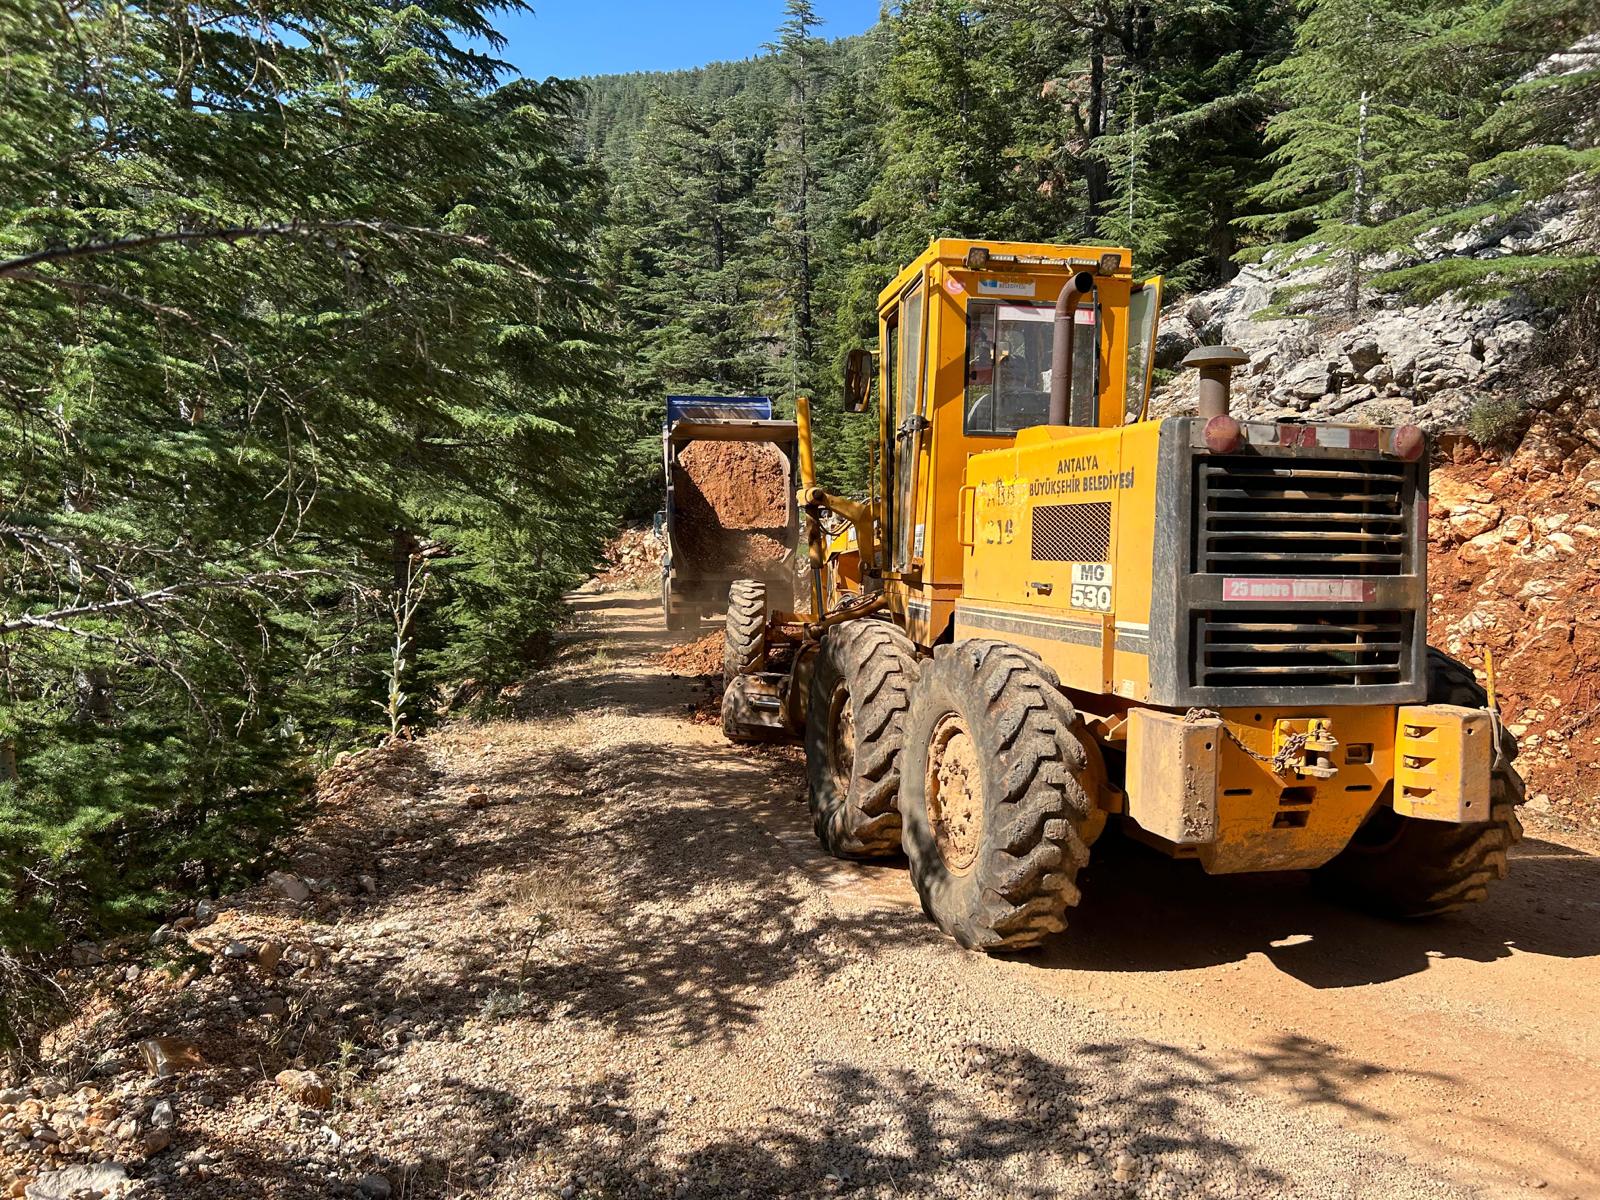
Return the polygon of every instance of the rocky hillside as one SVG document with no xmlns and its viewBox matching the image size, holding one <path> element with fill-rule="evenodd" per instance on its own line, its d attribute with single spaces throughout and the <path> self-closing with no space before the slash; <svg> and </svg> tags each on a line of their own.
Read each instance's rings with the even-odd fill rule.
<svg viewBox="0 0 1600 1200">
<path fill-rule="evenodd" d="M 1165 320 L 1158 351 L 1159 366 L 1176 366 L 1188 351 L 1202 344 L 1238 345 L 1250 354 L 1250 362 L 1236 377 L 1236 396 L 1243 410 L 1254 415 L 1287 415 L 1368 423 L 1388 423 L 1404 418 L 1436 430 L 1465 422 L 1484 393 L 1504 385 L 1522 372 L 1547 316 L 1523 300 L 1508 300 L 1481 307 L 1455 302 L 1378 309 L 1357 319 L 1253 318 L 1271 304 L 1274 291 L 1281 281 L 1262 268 L 1248 268 L 1229 285 L 1189 300 Z M 1192 385 L 1181 377 L 1163 396 L 1172 408 L 1180 407 Z"/>
<path fill-rule="evenodd" d="M 1600 450 L 1600 401 L 1592 385 L 1586 395 L 1573 387 L 1574 347 L 1568 345 L 1574 314 L 1522 295 L 1476 303 L 1450 297 L 1417 305 L 1393 296 L 1369 295 L 1355 316 L 1328 299 L 1327 269 L 1306 265 L 1304 257 L 1285 261 L 1275 257 L 1246 268 L 1225 286 L 1178 301 L 1164 313 L 1157 351 L 1157 368 L 1174 369 L 1198 345 L 1228 344 L 1247 351 L 1251 362 L 1235 376 L 1235 396 L 1241 411 L 1254 415 L 1371 423 L 1416 422 L 1433 433 L 1472 426 L 1510 444 L 1541 411 L 1559 411 L 1567 424 Z M 1440 256 L 1488 259 L 1542 251 L 1569 242 L 1583 211 L 1579 197 L 1560 197 L 1539 214 L 1487 226 L 1437 248 Z M 1193 378 L 1184 372 L 1156 394 L 1157 412 L 1181 412 L 1193 399 Z M 1557 355 L 1550 335 L 1558 331 L 1562 344 Z M 1564 364 L 1561 375 L 1547 368 L 1555 360 Z"/>
</svg>

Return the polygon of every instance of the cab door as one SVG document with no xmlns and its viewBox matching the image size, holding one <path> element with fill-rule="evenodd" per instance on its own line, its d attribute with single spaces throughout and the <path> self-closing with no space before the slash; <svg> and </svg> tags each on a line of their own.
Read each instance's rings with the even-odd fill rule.
<svg viewBox="0 0 1600 1200">
<path fill-rule="evenodd" d="M 1156 340 L 1163 287 L 1163 277 L 1158 276 L 1134 286 L 1129 299 L 1128 312 L 1128 331 L 1125 382 L 1126 389 L 1124 423 L 1132 423 L 1142 420 L 1147 412 L 1153 377 Z"/>
<path fill-rule="evenodd" d="M 925 282 L 919 279 L 908 288 L 899 301 L 897 317 L 898 340 L 891 451 L 893 462 L 893 499 L 891 507 L 892 536 L 890 564 L 893 571 L 908 571 L 919 550 L 915 543 L 917 508 L 917 468 L 926 421 L 922 414 L 927 315 Z"/>
</svg>

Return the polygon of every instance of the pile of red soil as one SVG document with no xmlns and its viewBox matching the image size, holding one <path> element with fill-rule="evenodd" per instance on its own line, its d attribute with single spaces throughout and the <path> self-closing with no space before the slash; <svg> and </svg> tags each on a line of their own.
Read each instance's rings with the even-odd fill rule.
<svg viewBox="0 0 1600 1200">
<path fill-rule="evenodd" d="M 673 674 L 684 676 L 716 676 L 720 678 L 723 670 L 724 634 L 720 629 L 694 641 L 674 645 L 656 657 L 656 663 Z"/>
<path fill-rule="evenodd" d="M 1473 666 L 1484 678 L 1485 650 L 1493 653 L 1497 699 L 1507 725 L 1522 745 L 1519 767 L 1528 783 L 1531 810 L 1586 826 L 1600 826 L 1600 458 L 1567 457 L 1560 460 L 1525 452 L 1507 464 L 1474 463 L 1436 467 L 1433 477 L 1430 531 L 1431 643 Z"/>
<path fill-rule="evenodd" d="M 791 552 L 787 544 L 789 469 L 784 453 L 769 443 L 704 441 L 689 444 L 679 452 L 677 544 L 685 558 L 706 571 L 764 576 Z"/>
<path fill-rule="evenodd" d="M 686 706 L 685 717 L 695 725 L 721 725 L 722 681 L 725 633 L 720 629 L 696 640 L 675 645 L 655 657 L 655 664 L 675 676 L 697 679 L 695 700 Z"/>
</svg>

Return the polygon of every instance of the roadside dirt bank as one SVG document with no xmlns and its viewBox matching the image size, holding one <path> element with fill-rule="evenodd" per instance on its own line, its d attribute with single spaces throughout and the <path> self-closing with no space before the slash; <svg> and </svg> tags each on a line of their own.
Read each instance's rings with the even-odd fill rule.
<svg viewBox="0 0 1600 1200">
<path fill-rule="evenodd" d="M 1600 1196 L 1600 1031 L 1592 1009 L 1600 974 L 1600 856 L 1531 822 L 1508 879 L 1480 909 L 1427 925 L 1394 925 L 1325 907 L 1294 877 L 1215 879 L 1113 840 L 1097 847 L 1074 928 L 1043 957 L 996 961 L 958 951 L 922 918 L 902 867 L 845 865 L 823 856 L 809 831 L 798 752 L 733 747 L 692 715 L 704 707 L 705 685 L 656 664 L 670 645 L 653 594 L 581 594 L 557 667 L 523 690 L 523 712 L 352 761 L 330 778 L 321 814 L 278 879 L 166 932 L 157 966 L 148 947 L 103 947 L 108 963 L 81 971 L 80 1017 L 51 1038 L 38 1076 L 0 1095 L 0 1190 L 73 1162 L 122 1168 L 121 1192 L 153 1197 L 742 1197 L 793 1196 L 1439 1197 Z M 141 1063 L 139 1044 L 156 1037 L 185 1052 L 175 1074 L 158 1079 Z"/>
<path fill-rule="evenodd" d="M 1557 827 L 1600 836 L 1600 459 L 1531 437 L 1510 463 L 1472 462 L 1434 467 L 1431 492 L 1430 549 L 1431 612 L 1430 641 L 1483 672 L 1486 651 L 1494 655 L 1501 710 L 1523 749 L 1519 764 L 1529 785 L 1528 809 Z"/>
</svg>

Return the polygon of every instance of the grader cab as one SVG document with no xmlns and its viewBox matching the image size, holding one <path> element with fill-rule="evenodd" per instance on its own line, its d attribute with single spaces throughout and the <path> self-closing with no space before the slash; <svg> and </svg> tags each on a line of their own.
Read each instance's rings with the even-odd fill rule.
<svg viewBox="0 0 1600 1200">
<path fill-rule="evenodd" d="M 1196 351 L 1187 362 L 1200 372 L 1198 415 L 1148 419 L 1160 280 L 1136 281 L 1127 250 L 939 239 L 880 296 L 880 356 L 851 355 L 847 408 L 865 411 L 876 375 L 878 431 L 874 485 L 865 501 L 830 495 L 815 486 L 808 403 L 800 402 L 801 510 L 806 513 L 813 596 L 807 615 L 768 611 L 759 583 L 735 583 L 728 610 L 724 726 L 732 738 L 804 737 L 814 828 L 831 853 L 859 859 L 905 852 L 926 912 L 965 946 L 995 951 L 1030 946 L 1063 929 L 1093 843 L 1112 819 L 1134 838 L 1216 873 L 1301 869 L 1330 894 L 1390 916 L 1431 916 L 1482 898 L 1520 834 L 1515 746 L 1471 670 L 1426 646 L 1426 440 L 1419 429 L 1237 419 L 1229 410 L 1229 377 L 1244 356 L 1225 346 Z"/>
</svg>

